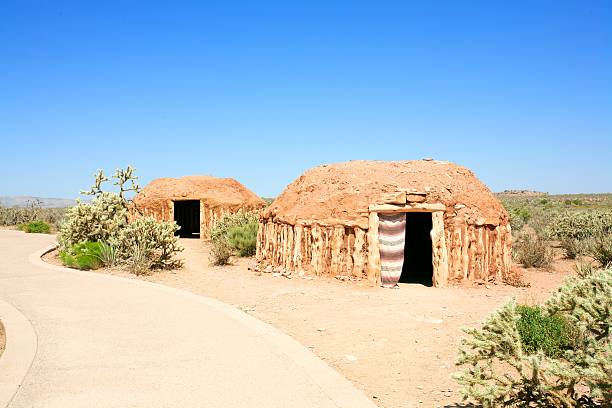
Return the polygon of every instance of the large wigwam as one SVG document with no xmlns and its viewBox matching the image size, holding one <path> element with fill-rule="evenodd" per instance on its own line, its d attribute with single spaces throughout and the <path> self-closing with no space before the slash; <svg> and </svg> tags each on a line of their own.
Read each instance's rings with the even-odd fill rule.
<svg viewBox="0 0 612 408">
<path fill-rule="evenodd" d="M 427 160 L 394 162 L 358 161 L 319 166 L 308 171 L 296 180 L 261 214 L 257 245 L 257 259 L 264 266 L 299 273 L 366 278 L 373 284 L 395 286 L 397 282 L 417 282 L 437 286 L 468 281 L 502 280 L 509 272 L 511 264 L 511 235 L 508 213 L 485 185 L 468 169 L 451 163 Z"/>
<path fill-rule="evenodd" d="M 203 239 L 210 239 L 210 231 L 213 225 L 225 215 L 241 211 L 255 211 L 265 207 L 265 202 L 259 197 L 236 180 L 229 178 L 218 178 L 210 176 L 186 176 L 179 178 L 163 178 L 155 179 L 144 188 L 133 200 L 135 208 L 133 212 L 136 216 L 152 216 L 159 220 L 174 221 L 181 227 L 179 234 L 184 237 L 199 237 Z"/>
</svg>

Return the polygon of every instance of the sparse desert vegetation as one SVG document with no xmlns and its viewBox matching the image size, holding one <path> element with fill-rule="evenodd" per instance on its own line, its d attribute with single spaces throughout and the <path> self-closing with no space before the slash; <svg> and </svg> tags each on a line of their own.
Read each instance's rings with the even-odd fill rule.
<svg viewBox="0 0 612 408">
<path fill-rule="evenodd" d="M 541 306 L 517 305 L 515 301 L 508 302 L 489 317 L 482 328 L 466 330 L 469 337 L 463 341 L 458 362 L 465 370 L 455 378 L 463 387 L 464 398 L 478 401 L 484 407 L 509 406 L 554 407 L 595 407 L 612 400 L 610 384 L 612 377 L 612 363 L 610 359 L 612 311 L 612 269 L 592 271 L 588 276 L 571 278 Z"/>
<path fill-rule="evenodd" d="M 211 234 L 212 248 L 210 254 L 210 261 L 215 265 L 227 265 L 232 255 L 243 257 L 254 256 L 256 249 L 256 243 L 258 228 L 258 220 L 257 213 L 253 212 L 241 212 L 225 215 L 211 230 Z"/>
<path fill-rule="evenodd" d="M 0 226 L 16 227 L 27 232 L 33 232 L 48 233 L 53 230 L 56 230 L 66 214 L 67 208 L 42 208 L 40 200 L 32 200 L 26 202 L 25 206 L 6 207 L 0 206 Z"/>
<path fill-rule="evenodd" d="M 485 407 L 509 406 L 558 407 L 587 407 L 600 406 L 611 399 L 612 365 L 610 358 L 611 336 L 610 332 L 612 303 L 612 195 L 551 196 L 535 194 L 500 194 L 501 198 L 510 214 L 515 238 L 513 258 L 527 268 L 550 268 L 557 252 L 574 263 L 575 274 L 543 303 L 534 305 L 518 304 L 514 300 L 502 306 L 487 319 L 481 328 L 465 330 L 469 337 L 462 342 L 458 364 L 465 370 L 455 377 L 462 386 L 464 398 L 478 403 Z"/>
<path fill-rule="evenodd" d="M 544 268 L 549 266 L 555 249 L 560 250 L 567 259 L 581 259 L 585 257 L 604 268 L 612 262 L 612 194 L 579 195 L 511 194 L 499 194 L 498 196 L 510 214 L 514 238 L 514 260 L 526 267 L 537 267 Z"/>
<path fill-rule="evenodd" d="M 112 177 L 119 192 L 103 191 L 104 184 L 109 180 L 102 171 L 96 173 L 94 185 L 85 193 L 94 197 L 90 203 L 80 203 L 68 210 L 65 221 L 60 226 L 58 237 L 60 245 L 60 258 L 66 266 L 82 269 L 97 269 L 103 266 L 112 266 L 123 265 L 136 275 L 147 273 L 153 269 L 170 269 L 180 267 L 181 263 L 174 256 L 183 249 L 177 243 L 178 239 L 175 234 L 179 227 L 174 222 L 158 221 L 150 217 L 138 216 L 130 222 L 130 218 L 136 212 L 127 196 L 130 191 L 137 192 L 139 188 L 132 168 L 128 166 L 126 169 L 119 169 Z"/>
</svg>

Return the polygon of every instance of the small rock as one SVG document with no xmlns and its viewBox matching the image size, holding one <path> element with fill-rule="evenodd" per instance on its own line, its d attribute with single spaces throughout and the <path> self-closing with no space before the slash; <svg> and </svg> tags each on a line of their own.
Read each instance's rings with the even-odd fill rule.
<svg viewBox="0 0 612 408">
<path fill-rule="evenodd" d="M 264 272 L 268 273 L 272 273 L 273 271 L 273 267 L 270 265 L 268 265 L 264 270 Z"/>
<path fill-rule="evenodd" d="M 357 357 L 352 355 L 347 355 L 349 354 L 345 355 L 345 358 L 349 361 L 357 361 Z"/>
<path fill-rule="evenodd" d="M 317 331 L 321 332 L 326 331 L 326 328 L 317 328 Z"/>
</svg>

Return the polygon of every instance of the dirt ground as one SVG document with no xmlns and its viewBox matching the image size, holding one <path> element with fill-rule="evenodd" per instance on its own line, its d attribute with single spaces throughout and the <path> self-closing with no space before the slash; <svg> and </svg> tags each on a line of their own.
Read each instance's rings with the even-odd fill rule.
<svg viewBox="0 0 612 408">
<path fill-rule="evenodd" d="M 209 246 L 196 239 L 183 239 L 185 266 L 182 270 L 157 272 L 143 279 L 203 294 L 233 305 L 294 337 L 351 381 L 380 407 L 431 407 L 454 406 L 461 403 L 458 387 L 449 375 L 458 370 L 454 365 L 463 328 L 479 325 L 487 315 L 513 296 L 520 302 L 532 304 L 543 301 L 572 271 L 573 261 L 556 260 L 551 271 L 526 270 L 526 279 L 532 287 L 524 288 L 491 284 L 473 287 L 432 288 L 414 284 L 400 284 L 400 289 L 384 289 L 357 282 L 344 282 L 334 279 L 287 278 L 248 270 L 249 259 L 237 259 L 233 265 L 224 267 L 209 266 L 208 257 Z M 100 272 L 137 278 L 123 271 L 106 269 Z"/>
</svg>

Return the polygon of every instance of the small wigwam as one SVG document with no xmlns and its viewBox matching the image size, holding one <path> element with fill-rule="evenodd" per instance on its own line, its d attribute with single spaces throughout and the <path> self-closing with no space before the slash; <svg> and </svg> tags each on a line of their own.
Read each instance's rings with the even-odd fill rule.
<svg viewBox="0 0 612 408">
<path fill-rule="evenodd" d="M 198 237 L 202 239 L 210 239 L 210 231 L 213 225 L 225 215 L 235 213 L 239 211 L 255 211 L 264 207 L 266 202 L 233 178 L 218 178 L 210 176 L 188 176 L 179 178 L 163 178 L 155 179 L 139 192 L 133 201 L 135 208 L 132 212 L 134 217 L 143 216 L 152 216 L 159 220 L 176 221 L 181 228 L 178 232 L 182 237 Z"/>
<path fill-rule="evenodd" d="M 369 280 L 373 284 L 395 287 L 398 282 L 419 282 L 427 285 L 440 286 L 466 281 L 481 281 L 502 280 L 510 271 L 512 241 L 508 213 L 485 185 L 469 169 L 447 162 L 426 159 L 415 161 L 386 162 L 378 161 L 356 161 L 320 166 L 309 170 L 288 186 L 272 204 L 261 213 L 257 244 L 257 259 L 262 266 L 299 274 L 327 275 Z"/>
</svg>

